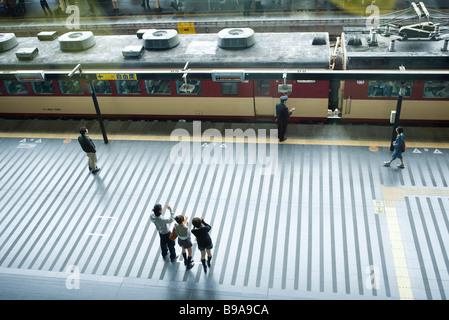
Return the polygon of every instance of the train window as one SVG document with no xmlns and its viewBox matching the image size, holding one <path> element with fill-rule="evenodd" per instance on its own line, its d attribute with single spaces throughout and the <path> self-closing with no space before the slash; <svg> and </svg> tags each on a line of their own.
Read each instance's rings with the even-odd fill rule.
<svg viewBox="0 0 449 320">
<path fill-rule="evenodd" d="M 4 80 L 4 84 L 6 88 L 8 94 L 28 94 L 28 90 L 24 82 L 22 82 L 15 80 Z"/>
<path fill-rule="evenodd" d="M 427 81 L 424 86 L 423 97 L 426 98 L 449 98 L 449 81 Z"/>
<path fill-rule="evenodd" d="M 267 96 L 271 95 L 270 94 L 270 84 L 269 80 L 258 80 L 257 83 L 257 91 L 258 95 Z"/>
<path fill-rule="evenodd" d="M 145 80 L 145 85 L 147 93 L 151 95 L 169 95 L 171 94 L 170 81 L 168 80 Z"/>
<path fill-rule="evenodd" d="M 55 89 L 52 80 L 46 80 L 48 81 L 38 82 L 32 82 L 32 87 L 35 94 L 53 94 L 55 93 Z"/>
<path fill-rule="evenodd" d="M 223 96 L 224 95 L 238 95 L 238 83 L 221 83 L 221 88 Z"/>
<path fill-rule="evenodd" d="M 80 80 L 59 80 L 59 86 L 63 94 L 83 94 L 83 89 Z"/>
<path fill-rule="evenodd" d="M 201 87 L 201 81 L 197 80 L 187 80 L 187 82 L 184 82 L 184 80 L 176 80 L 176 83 L 177 93 L 181 95 L 201 95 L 202 92 Z"/>
<path fill-rule="evenodd" d="M 139 80 L 116 80 L 116 84 L 118 93 L 120 94 L 129 95 L 136 94 L 140 95 L 141 94 L 141 90 Z"/>
<path fill-rule="evenodd" d="M 400 86 L 398 82 L 392 81 L 369 81 L 368 86 L 368 97 L 397 97 Z M 404 97 L 410 97 L 412 93 L 412 89 L 413 83 L 410 83 L 406 88 L 405 92 Z"/>
<path fill-rule="evenodd" d="M 97 94 L 112 94 L 112 91 L 110 83 L 108 80 L 93 80 L 90 84 L 94 87 L 96 95 Z M 89 93 L 91 93 L 91 91 L 89 88 L 89 86 L 87 86 Z"/>
</svg>

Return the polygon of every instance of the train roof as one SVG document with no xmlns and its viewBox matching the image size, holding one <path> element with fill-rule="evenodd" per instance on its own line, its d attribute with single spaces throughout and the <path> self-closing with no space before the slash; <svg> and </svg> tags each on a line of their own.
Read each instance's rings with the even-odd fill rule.
<svg viewBox="0 0 449 320">
<path fill-rule="evenodd" d="M 449 69 L 449 52 L 440 50 L 444 44 L 444 39 L 419 39 L 402 40 L 401 37 L 394 35 L 387 36 L 379 33 L 375 34 L 376 45 L 370 45 L 371 41 L 371 37 L 370 32 L 366 30 L 345 30 L 342 35 L 342 43 L 344 55 L 345 69 L 398 69 L 401 65 L 408 69 Z M 394 51 L 390 51 L 390 44 L 394 39 Z"/>
<path fill-rule="evenodd" d="M 17 38 L 19 44 L 14 48 L 0 54 L 0 69 L 7 70 L 48 69 L 71 69 L 80 62 L 84 68 L 183 68 L 187 61 L 190 68 L 329 68 L 330 62 L 330 46 L 328 33 L 321 32 L 317 33 L 255 33 L 255 44 L 248 48 L 242 49 L 224 49 L 218 46 L 218 39 L 217 34 L 179 34 L 180 43 L 176 47 L 165 50 L 146 50 L 140 58 L 124 58 L 122 51 L 126 46 L 143 46 L 143 40 L 134 35 L 95 36 L 95 46 L 80 52 L 65 52 L 61 50 L 58 39 L 51 41 L 42 41 L 35 37 L 27 37 Z M 22 48 L 38 48 L 38 54 L 31 61 L 19 60 L 15 53 Z M 315 39 L 319 39 L 319 44 L 313 44 Z"/>
</svg>

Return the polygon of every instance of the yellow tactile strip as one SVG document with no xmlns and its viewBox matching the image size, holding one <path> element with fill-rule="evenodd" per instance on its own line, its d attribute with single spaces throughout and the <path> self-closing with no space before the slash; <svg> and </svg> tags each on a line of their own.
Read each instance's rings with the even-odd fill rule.
<svg viewBox="0 0 449 320">
<path fill-rule="evenodd" d="M 405 255 L 405 251 L 403 245 L 402 238 L 397 215 L 396 208 L 392 207 L 385 207 L 385 212 L 389 235 L 394 264 L 399 292 L 400 300 L 412 300 L 414 299 Z"/>
<path fill-rule="evenodd" d="M 409 300 L 414 299 L 404 250 L 401 233 L 394 201 L 405 201 L 405 195 L 449 196 L 449 189 L 400 188 L 396 187 L 383 187 L 382 192 L 384 201 L 383 201 L 392 252 L 399 292 L 400 299 L 405 300 Z"/>
<path fill-rule="evenodd" d="M 344 146 L 389 147 L 390 143 L 387 141 L 352 140 L 326 139 L 300 139 L 290 138 L 281 144 L 314 145 L 337 145 Z M 79 135 L 75 133 L 65 134 L 61 133 L 53 134 L 55 133 L 7 132 L 0 132 L 0 137 L 9 138 L 30 138 L 53 139 L 76 139 Z M 125 140 L 148 141 L 172 141 L 171 137 L 168 135 L 137 135 L 115 134 L 108 134 L 108 140 Z M 449 148 L 449 143 L 416 142 L 407 142 L 407 148 L 436 148 L 438 149 Z M 257 143 L 265 143 L 269 141 L 267 136 L 267 140 L 260 140 L 256 138 L 244 138 L 243 141 L 234 137 L 234 142 Z M 193 142 L 208 142 L 211 140 L 205 140 L 200 137 L 192 137 L 189 139 Z M 100 134 L 88 134 L 93 139 L 103 140 L 103 136 Z M 225 142 L 224 136 L 221 142 Z"/>
<path fill-rule="evenodd" d="M 386 187 L 382 187 L 383 197 L 384 200 L 399 201 L 405 201 L 404 195 L 418 195 L 439 196 L 449 196 L 449 189 L 437 189 L 425 188 L 427 189 L 419 188 L 408 188 Z"/>
</svg>

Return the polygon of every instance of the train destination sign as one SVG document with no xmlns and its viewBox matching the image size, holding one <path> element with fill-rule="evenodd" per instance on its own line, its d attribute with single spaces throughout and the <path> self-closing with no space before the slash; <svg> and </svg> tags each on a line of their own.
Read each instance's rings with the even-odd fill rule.
<svg viewBox="0 0 449 320">
<path fill-rule="evenodd" d="M 107 73 L 105 74 L 96 74 L 97 80 L 137 80 L 137 75 L 133 73 L 115 73 L 117 74 L 111 73 Z"/>
<path fill-rule="evenodd" d="M 227 71 L 212 71 L 211 76 L 212 74 L 212 80 L 215 82 L 244 82 L 245 80 L 245 72 L 242 70 L 231 70 Z"/>
</svg>

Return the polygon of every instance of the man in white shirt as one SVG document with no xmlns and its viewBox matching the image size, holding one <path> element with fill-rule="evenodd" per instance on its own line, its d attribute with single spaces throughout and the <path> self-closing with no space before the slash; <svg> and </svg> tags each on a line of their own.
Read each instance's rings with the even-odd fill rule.
<svg viewBox="0 0 449 320">
<path fill-rule="evenodd" d="M 170 226 L 174 219 L 174 213 L 172 209 L 168 204 L 166 207 L 170 212 L 170 216 L 165 218 L 162 214 L 162 207 L 160 204 L 156 204 L 153 209 L 153 212 L 150 217 L 151 221 L 155 224 L 156 228 L 159 233 L 160 237 L 160 241 L 161 253 L 164 260 L 170 250 L 170 259 L 172 262 L 177 258 L 175 248 L 175 242 L 169 239 L 171 233 Z"/>
</svg>

